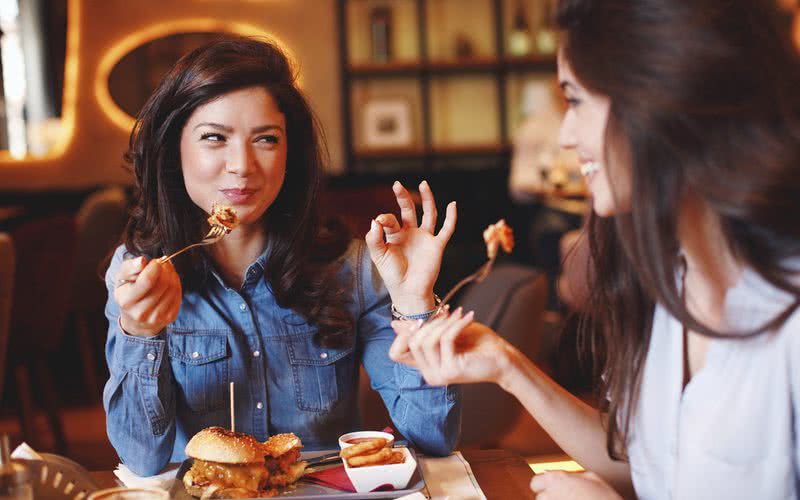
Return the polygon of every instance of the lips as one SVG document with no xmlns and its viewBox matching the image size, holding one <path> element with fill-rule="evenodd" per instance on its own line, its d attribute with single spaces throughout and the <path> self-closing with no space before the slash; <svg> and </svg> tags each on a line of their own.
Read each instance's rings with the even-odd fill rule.
<svg viewBox="0 0 800 500">
<path fill-rule="evenodd" d="M 253 195 L 256 191 L 255 189 L 247 188 L 232 188 L 230 189 L 224 189 L 220 190 L 223 195 L 233 204 L 239 204 L 246 203 Z"/>
</svg>

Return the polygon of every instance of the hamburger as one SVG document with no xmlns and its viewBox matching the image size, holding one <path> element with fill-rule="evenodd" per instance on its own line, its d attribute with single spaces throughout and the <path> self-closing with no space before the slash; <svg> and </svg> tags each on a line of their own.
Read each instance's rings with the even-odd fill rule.
<svg viewBox="0 0 800 500">
<path fill-rule="evenodd" d="M 299 438 L 291 432 L 272 436 L 264 443 L 265 467 L 269 471 L 268 486 L 275 488 L 281 488 L 297 482 L 304 474 L 307 462 L 299 461 L 302 444 Z"/>
<path fill-rule="evenodd" d="M 184 474 L 183 483 L 188 493 L 194 497 L 206 498 L 248 498 L 273 496 L 278 493 L 275 488 L 287 486 L 294 483 L 304 474 L 306 462 L 298 462 L 302 445 L 299 438 L 293 434 L 282 434 L 271 437 L 266 443 L 261 443 L 252 436 L 218 427 L 209 427 L 198 432 L 188 443 L 185 449 L 188 456 L 194 459 L 193 466 Z"/>
</svg>

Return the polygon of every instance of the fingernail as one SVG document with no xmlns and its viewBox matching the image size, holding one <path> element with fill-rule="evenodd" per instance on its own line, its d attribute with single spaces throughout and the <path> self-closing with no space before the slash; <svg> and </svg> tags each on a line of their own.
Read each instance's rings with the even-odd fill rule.
<svg viewBox="0 0 800 500">
<path fill-rule="evenodd" d="M 466 318 L 472 319 L 474 316 L 474 311 L 470 311 L 465 315 L 465 319 Z"/>
<path fill-rule="evenodd" d="M 427 180 L 422 180 L 422 183 L 421 181 L 420 186 L 424 185 L 428 186 L 428 184 Z"/>
</svg>

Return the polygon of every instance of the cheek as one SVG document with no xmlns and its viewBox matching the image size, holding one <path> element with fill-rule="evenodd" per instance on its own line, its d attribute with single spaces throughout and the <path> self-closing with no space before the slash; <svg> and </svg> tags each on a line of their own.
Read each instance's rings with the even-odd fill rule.
<svg viewBox="0 0 800 500">
<path fill-rule="evenodd" d="M 220 171 L 218 162 L 214 155 L 206 152 L 190 148 L 183 148 L 182 153 L 181 162 L 184 179 L 184 183 L 188 194 L 195 203 L 203 208 L 209 208 L 212 200 L 210 200 L 211 193 L 215 190 L 215 182 Z"/>
</svg>

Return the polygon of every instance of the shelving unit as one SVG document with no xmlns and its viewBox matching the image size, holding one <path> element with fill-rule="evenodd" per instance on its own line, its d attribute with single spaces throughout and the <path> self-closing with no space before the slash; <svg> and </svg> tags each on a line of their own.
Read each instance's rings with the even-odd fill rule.
<svg viewBox="0 0 800 500">
<path fill-rule="evenodd" d="M 555 74 L 555 56 L 535 54 L 518 57 L 509 55 L 506 50 L 514 0 L 337 0 L 341 77 L 341 101 L 345 164 L 351 173 L 427 172 L 454 169 L 479 169 L 507 165 L 511 148 L 510 139 L 519 106 L 519 92 L 515 92 L 517 82 L 523 77 L 548 78 Z M 365 141 L 363 109 L 368 101 L 400 97 L 408 103 L 412 143 L 389 147 L 372 147 Z M 378 6 L 389 6 L 392 10 L 394 57 L 383 63 L 372 62 L 369 52 L 369 11 Z M 473 52 L 468 58 L 454 55 L 454 39 L 467 38 Z M 529 25 L 536 26 L 538 22 L 530 8 L 548 0 L 525 3 L 529 6 Z"/>
</svg>

